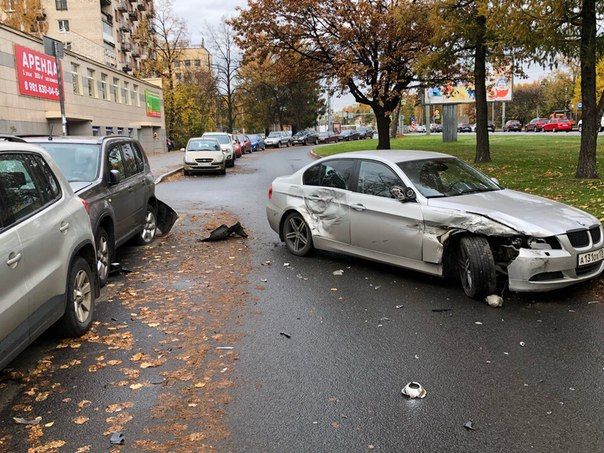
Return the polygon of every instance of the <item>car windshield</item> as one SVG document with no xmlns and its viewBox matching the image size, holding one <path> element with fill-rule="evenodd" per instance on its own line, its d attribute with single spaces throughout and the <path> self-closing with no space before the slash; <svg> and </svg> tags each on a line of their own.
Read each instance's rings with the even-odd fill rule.
<svg viewBox="0 0 604 453">
<path fill-rule="evenodd" d="M 190 140 L 187 146 L 187 151 L 209 151 L 207 150 L 213 151 L 220 150 L 220 146 L 217 140 L 209 139 L 205 140 L 201 139 L 199 140 Z"/>
<path fill-rule="evenodd" d="M 64 175 L 69 182 L 91 182 L 98 178 L 99 166 L 100 145 L 96 144 L 66 143 L 58 143 L 44 142 L 37 144 L 47 150 L 56 162 Z"/>
<path fill-rule="evenodd" d="M 213 135 L 214 134 L 209 134 L 205 137 L 216 139 L 221 144 L 229 144 L 229 139 L 227 135 L 223 134 L 219 134 Z"/>
<path fill-rule="evenodd" d="M 269 137 L 279 137 L 281 136 L 281 132 L 270 132 L 268 136 Z"/>
<path fill-rule="evenodd" d="M 502 188 L 488 177 L 459 159 L 451 158 L 438 158 L 434 159 L 418 160 L 403 162 L 397 164 L 409 178 L 420 193 L 427 198 L 457 196 L 472 193 L 500 190 Z"/>
</svg>

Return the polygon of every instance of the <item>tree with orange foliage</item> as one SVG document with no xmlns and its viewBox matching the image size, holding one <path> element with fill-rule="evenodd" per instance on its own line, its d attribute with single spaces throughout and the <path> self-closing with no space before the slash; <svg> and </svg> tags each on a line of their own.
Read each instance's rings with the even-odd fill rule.
<svg viewBox="0 0 604 453">
<path fill-rule="evenodd" d="M 240 15 L 232 20 L 233 27 L 239 32 L 239 43 L 248 54 L 270 52 L 278 57 L 292 51 L 300 55 L 304 64 L 311 65 L 335 83 L 339 92 L 349 91 L 358 103 L 370 106 L 375 115 L 378 131 L 378 149 L 390 149 L 389 127 L 392 113 L 400 101 L 402 92 L 411 84 L 416 81 L 415 66 L 424 53 L 429 51 L 429 38 L 430 32 L 424 2 L 403 2 L 392 0 L 333 0 L 326 2 L 319 0 L 249 0 L 247 9 L 240 9 Z"/>
</svg>

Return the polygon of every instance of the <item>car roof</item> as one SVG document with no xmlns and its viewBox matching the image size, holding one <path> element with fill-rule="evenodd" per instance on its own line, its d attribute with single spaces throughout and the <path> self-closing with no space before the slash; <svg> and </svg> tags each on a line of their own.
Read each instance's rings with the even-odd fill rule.
<svg viewBox="0 0 604 453">
<path fill-rule="evenodd" d="M 22 136 L 28 143 L 45 143 L 49 142 L 83 144 L 101 144 L 105 141 L 114 140 L 124 140 L 124 139 L 136 141 L 133 137 L 122 135 L 108 135 L 104 136 Z"/>
<path fill-rule="evenodd" d="M 0 141 L 0 152 L 16 152 L 14 151 L 23 152 L 35 152 L 44 155 L 44 157 L 50 158 L 50 155 L 42 148 L 36 145 L 24 142 L 14 141 Z"/>
<path fill-rule="evenodd" d="M 409 150 L 369 150 L 365 151 L 359 151 L 336 154 L 325 158 L 330 160 L 334 158 L 375 159 L 394 163 L 435 158 L 454 158 L 453 156 L 443 153 L 431 151 Z"/>
</svg>

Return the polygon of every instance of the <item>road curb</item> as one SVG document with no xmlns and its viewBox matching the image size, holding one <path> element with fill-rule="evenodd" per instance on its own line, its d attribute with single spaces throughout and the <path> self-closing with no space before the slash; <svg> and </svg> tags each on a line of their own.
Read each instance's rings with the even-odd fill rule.
<svg viewBox="0 0 604 453">
<path fill-rule="evenodd" d="M 155 184 L 157 184 L 161 183 L 163 179 L 169 176 L 182 170 L 184 166 L 180 166 L 176 168 L 165 173 L 161 175 L 155 179 Z"/>
</svg>

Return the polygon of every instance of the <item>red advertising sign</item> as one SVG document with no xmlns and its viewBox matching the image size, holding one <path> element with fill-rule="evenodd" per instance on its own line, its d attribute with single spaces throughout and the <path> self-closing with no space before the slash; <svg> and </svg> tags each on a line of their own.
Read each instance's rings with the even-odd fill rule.
<svg viewBox="0 0 604 453">
<path fill-rule="evenodd" d="M 59 101 L 59 93 L 57 71 L 54 57 L 49 56 L 15 44 L 14 48 L 17 71 L 17 78 L 19 86 L 19 92 L 24 95 Z"/>
</svg>

